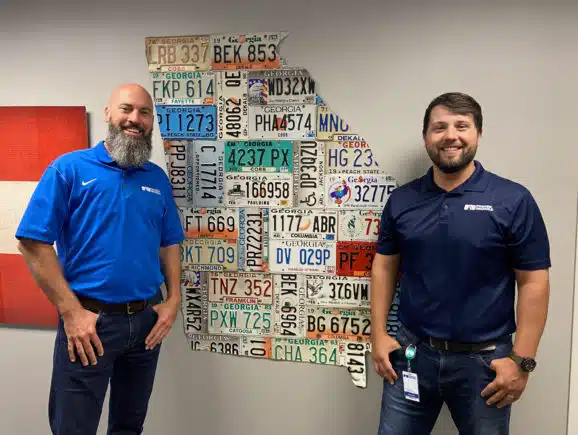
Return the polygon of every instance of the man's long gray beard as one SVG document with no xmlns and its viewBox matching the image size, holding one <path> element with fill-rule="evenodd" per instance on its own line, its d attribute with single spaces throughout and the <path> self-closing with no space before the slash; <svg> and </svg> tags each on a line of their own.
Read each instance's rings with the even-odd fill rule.
<svg viewBox="0 0 578 435">
<path fill-rule="evenodd" d="M 117 163 L 120 167 L 140 167 L 150 159 L 152 148 L 152 131 L 147 135 L 140 137 L 127 136 L 122 132 L 123 127 L 119 126 L 114 126 L 112 123 L 108 123 L 108 134 L 105 141 L 109 152 L 111 156 Z M 141 131 L 143 131 L 141 126 L 130 123 L 124 126 L 124 128 L 137 128 Z"/>
</svg>

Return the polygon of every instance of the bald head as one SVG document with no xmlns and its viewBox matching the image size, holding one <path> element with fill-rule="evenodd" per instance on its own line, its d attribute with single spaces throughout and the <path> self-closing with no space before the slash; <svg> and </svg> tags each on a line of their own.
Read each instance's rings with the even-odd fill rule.
<svg viewBox="0 0 578 435">
<path fill-rule="evenodd" d="M 124 166 L 140 166 L 150 155 L 150 144 L 154 121 L 153 112 L 153 104 L 151 96 L 146 89 L 137 84 L 123 84 L 112 91 L 104 111 L 105 120 L 109 125 L 109 133 L 105 142 L 111 156 L 118 162 Z"/>
</svg>

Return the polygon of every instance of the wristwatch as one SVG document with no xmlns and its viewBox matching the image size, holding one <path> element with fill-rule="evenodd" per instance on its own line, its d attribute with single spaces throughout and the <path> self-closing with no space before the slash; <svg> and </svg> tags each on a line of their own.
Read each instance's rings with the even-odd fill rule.
<svg viewBox="0 0 578 435">
<path fill-rule="evenodd" d="M 535 368 L 537 364 L 535 359 L 528 357 L 524 357 L 517 355 L 512 351 L 509 357 L 519 366 L 521 370 L 528 373 L 533 371 Z"/>
</svg>

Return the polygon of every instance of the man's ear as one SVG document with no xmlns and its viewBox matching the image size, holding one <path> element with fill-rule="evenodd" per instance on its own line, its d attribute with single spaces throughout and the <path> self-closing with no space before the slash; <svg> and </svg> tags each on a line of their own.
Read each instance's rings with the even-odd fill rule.
<svg viewBox="0 0 578 435">
<path fill-rule="evenodd" d="M 104 119 L 106 123 L 110 122 L 110 111 L 108 107 L 109 106 L 105 106 L 104 111 Z"/>
</svg>

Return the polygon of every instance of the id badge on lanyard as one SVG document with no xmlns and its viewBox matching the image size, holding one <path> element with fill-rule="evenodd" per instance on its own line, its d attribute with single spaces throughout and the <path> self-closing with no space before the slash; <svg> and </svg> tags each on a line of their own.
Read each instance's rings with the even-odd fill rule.
<svg viewBox="0 0 578 435">
<path fill-rule="evenodd" d="M 405 350 L 405 355 L 407 362 L 407 369 L 402 372 L 403 377 L 403 381 L 404 395 L 406 399 L 412 401 L 419 402 L 419 393 L 418 378 L 417 374 L 411 371 L 411 361 L 415 358 L 417 350 L 415 345 L 409 345 Z"/>
</svg>

